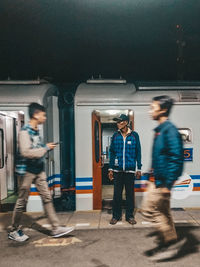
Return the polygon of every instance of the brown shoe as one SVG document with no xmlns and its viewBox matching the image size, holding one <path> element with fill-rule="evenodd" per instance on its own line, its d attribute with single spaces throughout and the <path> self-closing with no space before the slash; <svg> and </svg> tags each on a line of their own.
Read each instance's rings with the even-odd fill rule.
<svg viewBox="0 0 200 267">
<path fill-rule="evenodd" d="M 134 218 L 130 218 L 126 220 L 127 222 L 133 225 L 137 223 L 135 219 Z"/>
<path fill-rule="evenodd" d="M 115 225 L 117 222 L 123 220 L 121 218 L 117 220 L 118 219 L 113 218 L 110 220 L 110 224 Z"/>
</svg>

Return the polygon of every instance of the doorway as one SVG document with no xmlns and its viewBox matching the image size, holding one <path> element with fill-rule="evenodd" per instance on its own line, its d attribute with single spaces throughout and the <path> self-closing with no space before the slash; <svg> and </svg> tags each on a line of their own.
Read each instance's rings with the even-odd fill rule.
<svg viewBox="0 0 200 267">
<path fill-rule="evenodd" d="M 0 141 L 1 145 L 0 160 L 0 197 L 1 211 L 7 211 L 13 209 L 13 206 L 16 201 L 18 184 L 17 177 L 15 171 L 15 163 L 17 151 L 17 136 L 19 131 L 24 123 L 24 112 L 20 111 L 0 111 Z"/>
<path fill-rule="evenodd" d="M 121 114 L 125 114 L 129 116 L 129 126 L 133 131 L 134 127 L 134 114 L 132 110 L 125 109 L 121 110 L 120 109 L 116 110 L 112 110 L 108 109 L 109 110 L 94 110 L 92 114 L 92 135 L 93 141 L 92 139 L 93 147 L 93 209 L 112 209 L 113 189 L 113 182 L 108 179 L 109 159 L 109 150 L 112 136 L 117 129 L 116 121 L 115 123 L 113 120 L 114 117 L 118 117 Z"/>
</svg>

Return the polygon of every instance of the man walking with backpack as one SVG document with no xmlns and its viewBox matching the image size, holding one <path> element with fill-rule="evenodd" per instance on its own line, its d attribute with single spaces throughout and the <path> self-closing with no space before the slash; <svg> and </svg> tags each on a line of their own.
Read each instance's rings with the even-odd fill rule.
<svg viewBox="0 0 200 267">
<path fill-rule="evenodd" d="M 44 145 L 39 134 L 38 126 L 45 123 L 46 119 L 46 115 L 45 108 L 41 105 L 37 103 L 31 103 L 29 106 L 29 113 L 30 119 L 29 124 L 25 125 L 21 130 L 19 134 L 19 143 L 20 165 L 16 167 L 18 167 L 18 172 L 21 176 L 22 182 L 21 180 L 18 197 L 14 210 L 12 220 L 12 226 L 11 231 L 8 235 L 8 238 L 16 241 L 21 242 L 25 241 L 29 238 L 20 228 L 20 222 L 22 215 L 27 203 L 30 189 L 32 183 L 36 183 L 35 184 L 38 190 L 42 199 L 44 209 L 47 216 L 52 227 L 51 235 L 54 237 L 59 237 L 67 234 L 73 231 L 74 227 L 61 227 L 54 209 L 51 196 L 46 179 L 46 175 L 44 171 L 44 157 L 46 153 L 56 147 L 56 143 L 48 143 Z"/>
</svg>

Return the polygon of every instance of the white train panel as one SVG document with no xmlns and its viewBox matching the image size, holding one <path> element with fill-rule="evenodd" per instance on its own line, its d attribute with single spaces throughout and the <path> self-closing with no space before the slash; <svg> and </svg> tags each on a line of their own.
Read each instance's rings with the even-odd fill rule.
<svg viewBox="0 0 200 267">
<path fill-rule="evenodd" d="M 152 121 L 148 115 L 149 105 L 154 96 L 166 94 L 174 98 L 176 101 L 171 114 L 171 119 L 178 128 L 187 129 L 191 129 L 192 142 L 185 143 L 184 147 L 193 154 L 193 159 L 185 162 L 184 173 L 182 179 L 173 187 L 172 202 L 172 207 L 199 207 L 200 183 L 199 159 L 198 155 L 200 150 L 200 128 L 199 123 L 200 106 L 198 102 L 192 103 L 191 101 L 185 102 L 180 101 L 182 92 L 176 91 L 164 91 L 142 92 L 136 92 L 134 86 L 124 85 L 93 85 L 81 84 L 78 88 L 75 99 L 75 121 L 76 143 L 76 209 L 80 210 L 94 209 L 94 183 L 95 183 L 93 175 L 94 164 L 92 154 L 92 114 L 94 110 L 102 114 L 109 110 L 111 111 L 118 110 L 133 110 L 134 114 L 134 129 L 139 133 L 142 150 L 142 161 L 143 165 L 142 170 L 144 172 L 148 171 L 151 165 L 151 153 L 153 137 L 154 133 L 153 129 L 157 126 L 156 122 Z M 136 207 L 140 206 L 142 198 L 145 193 L 145 183 L 146 177 L 142 177 L 141 180 L 135 182 L 136 202 Z M 89 199 L 87 203 L 82 201 L 82 198 Z M 93 197 L 93 208 L 90 204 Z M 87 181 L 91 182 L 90 186 Z"/>
<path fill-rule="evenodd" d="M 1 83 L 0 88 L 0 111 L 8 115 L 8 117 L 12 117 L 12 113 L 16 115 L 23 113 L 24 117 L 24 124 L 27 124 L 29 120 L 28 111 L 28 105 L 32 102 L 36 102 L 41 104 L 46 107 L 49 118 L 49 125 L 40 127 L 40 132 L 45 142 L 59 141 L 59 122 L 57 102 L 57 97 L 53 95 L 57 94 L 57 89 L 55 86 L 45 82 L 36 81 L 24 82 L 17 81 L 16 83 L 9 84 L 9 82 Z M 59 147 L 57 147 L 54 153 L 51 154 L 47 163 L 46 167 L 48 178 L 49 187 L 52 192 L 56 197 L 60 196 L 61 181 L 60 168 L 60 156 Z M 1 199 L 5 199 L 7 196 L 7 191 L 11 188 L 13 188 L 13 177 L 11 177 L 14 172 L 13 168 L 10 164 L 12 164 L 12 156 L 8 154 L 7 163 L 10 167 L 7 168 L 7 174 L 5 173 L 1 174 L 3 171 L 0 169 L 1 176 L 3 176 L 1 189 L 2 191 L 1 195 Z M 42 203 L 41 199 L 35 185 L 31 185 L 30 194 L 28 201 L 27 207 L 27 211 L 31 212 L 39 211 L 43 210 Z M 5 140 L 8 150 L 8 152 L 12 149 L 10 141 L 12 139 L 11 132 L 11 126 L 8 121 L 7 126 L 8 134 Z M 16 128 L 17 134 L 22 126 L 19 120 Z M 7 181 L 4 183 L 3 181 Z M 19 179 L 20 182 L 20 176 Z"/>
</svg>

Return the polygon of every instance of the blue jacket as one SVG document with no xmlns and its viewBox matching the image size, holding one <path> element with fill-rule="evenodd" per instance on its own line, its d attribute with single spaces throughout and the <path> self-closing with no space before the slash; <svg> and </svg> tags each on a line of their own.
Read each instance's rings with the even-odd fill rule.
<svg viewBox="0 0 200 267">
<path fill-rule="evenodd" d="M 141 163 L 141 148 L 140 143 L 139 136 L 135 131 L 131 131 L 126 137 L 125 140 L 123 137 L 121 133 L 121 131 L 116 131 L 112 137 L 112 139 L 110 149 L 110 162 L 109 169 L 113 170 L 122 171 L 135 171 L 136 167 L 136 161 L 137 163 L 137 169 L 141 169 L 142 164 Z"/>
<path fill-rule="evenodd" d="M 168 120 L 153 129 L 155 130 L 155 134 L 152 153 L 152 167 L 155 179 L 156 186 L 162 186 L 166 187 L 171 190 L 173 184 L 182 173 L 183 169 L 183 148 L 182 139 L 180 134 L 175 126 Z"/>
</svg>

